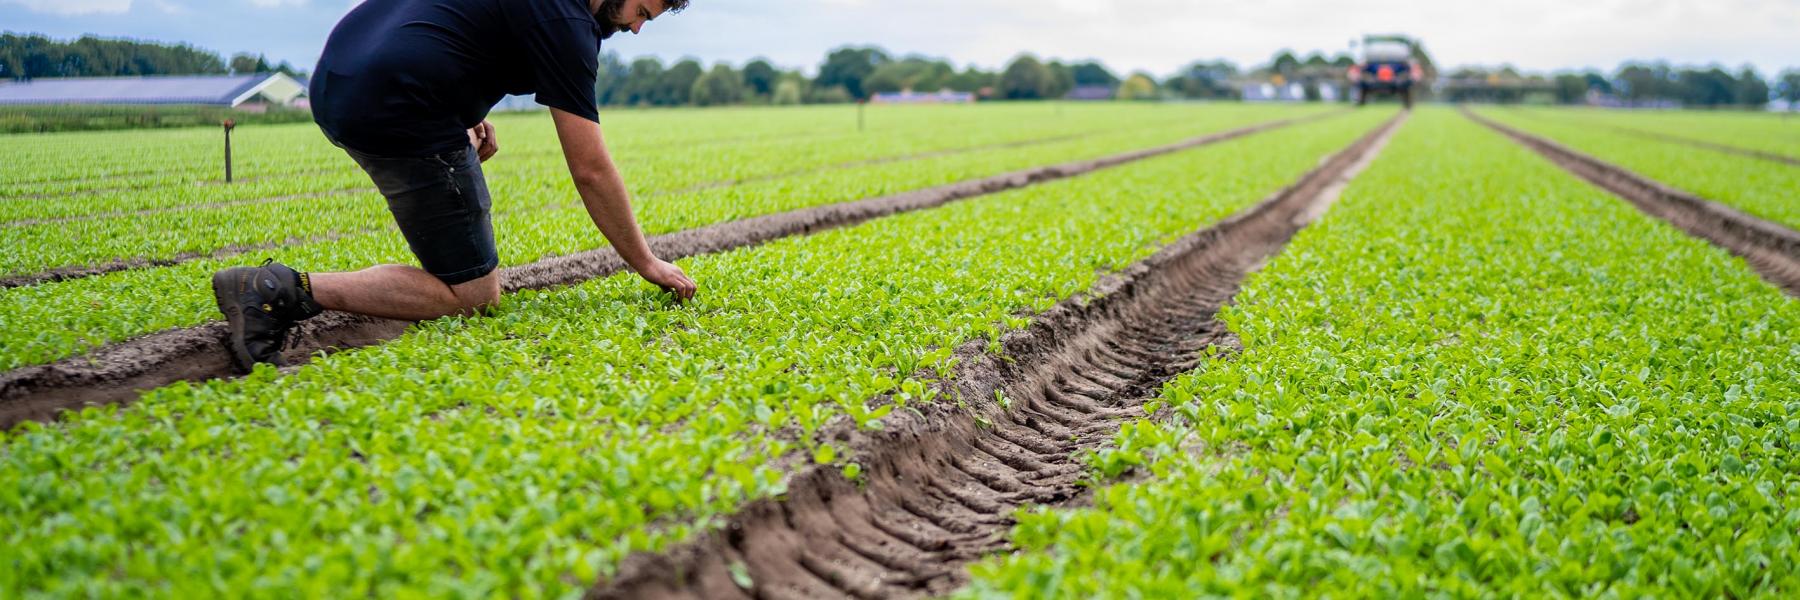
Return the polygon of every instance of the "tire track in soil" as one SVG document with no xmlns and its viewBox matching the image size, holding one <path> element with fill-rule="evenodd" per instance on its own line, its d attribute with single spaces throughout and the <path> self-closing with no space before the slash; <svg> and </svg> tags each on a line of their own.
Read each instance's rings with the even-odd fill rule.
<svg viewBox="0 0 1800 600">
<path fill-rule="evenodd" d="M 298 244 L 321 243 L 384 230 L 389 226 L 379 226 L 252 244 L 236 244 L 205 252 L 186 252 L 159 258 L 136 257 L 115 259 L 104 263 L 60 267 L 35 273 L 0 276 L 0 290 L 84 278 L 137 269 L 173 266 L 192 261 L 223 258 Z M 1113 132 L 1094 131 L 1083 133 L 930 151 L 904 155 L 871 158 L 733 179 L 711 181 L 643 194 L 640 198 L 653 198 L 769 181 L 846 169 L 944 157 L 977 152 L 1019 148 L 1077 140 Z M 118 211 L 96 214 L 0 222 L 0 228 L 31 226 L 107 218 L 147 216 L 155 214 L 279 202 L 288 200 L 344 196 L 375 192 L 374 188 L 354 187 L 344 189 L 126 211 Z M 507 210 L 497 210 L 495 215 L 560 209 L 576 206 L 571 201 Z"/>
<path fill-rule="evenodd" d="M 1539 136 L 1510 127 L 1476 114 L 1465 107 L 1460 110 L 1464 116 L 1509 138 L 1542 156 L 1563 169 L 1627 201 L 1646 214 L 1663 220 L 1691 235 L 1708 241 L 1742 258 L 1763 277 L 1793 296 L 1800 296 L 1800 232 L 1667 185 Z"/>
<path fill-rule="evenodd" d="M 53 419 L 64 411 L 131 402 L 143 391 L 182 381 L 194 382 L 235 377 L 223 342 L 227 333 L 225 322 L 217 321 L 202 325 L 168 330 L 112 344 L 48 364 L 23 367 L 0 374 L 0 431 L 24 421 Z M 1079 175 L 1106 168 L 1342 114 L 1333 112 L 1266 122 L 1164 145 L 1110 156 L 1024 170 L 891 195 L 772 214 L 654 236 L 648 241 L 656 255 L 671 260 L 756 246 L 773 240 L 858 224 L 873 219 Z M 319 353 L 376 345 L 400 337 L 412 323 L 330 311 L 293 329 L 283 359 L 290 365 L 301 365 Z M 501 269 L 503 288 L 508 292 L 565 286 L 626 271 L 626 265 L 611 247 Z"/>
<path fill-rule="evenodd" d="M 1122 422 L 1144 417 L 1143 407 L 1166 381 L 1197 366 L 1206 353 L 1235 352 L 1238 340 L 1214 315 L 1235 295 L 1242 279 L 1284 248 L 1290 238 L 1327 208 L 1351 178 L 1371 162 L 1408 114 L 1402 112 L 1276 194 L 1212 227 L 1190 234 L 1095 286 L 1088 295 L 1065 300 L 1003 339 L 1004 360 L 989 355 L 982 340 L 960 346 L 955 374 L 937 387 L 946 398 L 962 398 L 970 409 L 943 400 L 891 414 L 881 430 L 845 434 L 863 473 L 859 482 L 846 479 L 835 466 L 812 466 L 789 478 L 786 498 L 751 501 L 717 530 L 662 554 L 635 554 L 623 561 L 618 576 L 587 592 L 588 598 L 888 598 L 946 594 L 966 582 L 966 564 L 1009 548 L 1012 511 L 1027 505 L 1066 505 L 1082 497 L 1082 452 L 1109 444 Z"/>
</svg>

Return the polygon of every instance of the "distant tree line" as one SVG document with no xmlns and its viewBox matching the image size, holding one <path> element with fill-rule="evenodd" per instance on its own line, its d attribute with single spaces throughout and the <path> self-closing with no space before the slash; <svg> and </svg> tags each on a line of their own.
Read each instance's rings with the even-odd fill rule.
<svg viewBox="0 0 1800 600">
<path fill-rule="evenodd" d="M 1496 69 L 1466 68 L 1452 72 L 1450 81 L 1463 83 L 1447 88 L 1446 99 L 1453 101 L 1480 101 L 1509 103 L 1614 104 L 1633 106 L 1675 106 L 1717 108 L 1761 108 L 1773 101 L 1800 102 L 1800 69 L 1787 69 L 1771 80 L 1764 79 L 1754 68 L 1747 65 L 1733 71 L 1717 65 L 1699 66 L 1673 66 L 1666 62 L 1628 62 L 1609 76 L 1596 70 L 1566 71 L 1549 74 L 1524 74 L 1508 66 Z"/>
<path fill-rule="evenodd" d="M 272 66 L 262 55 L 236 54 L 228 61 L 219 54 L 184 44 L 170 44 L 101 38 L 86 36 L 70 41 L 57 41 L 41 35 L 6 34 L 0 34 L 0 80 L 26 80 L 40 78 L 119 76 L 237 74 L 283 72 L 297 77 L 304 74 L 285 62 Z"/>
<path fill-rule="evenodd" d="M 864 101 L 876 94 L 908 91 L 926 93 L 945 91 L 964 92 L 991 99 L 1028 100 L 1062 98 L 1081 88 L 1119 99 L 1146 99 L 1167 96 L 1190 98 L 1233 98 L 1237 94 L 1230 80 L 1238 75 L 1236 67 L 1224 62 L 1197 62 L 1162 80 L 1142 71 L 1122 78 L 1097 61 L 1045 61 L 1027 53 L 1016 58 L 1000 71 L 991 71 L 972 66 L 960 70 L 946 60 L 915 55 L 896 57 L 876 47 L 843 47 L 828 54 L 813 78 L 797 70 L 784 70 L 763 59 L 752 60 L 739 69 L 728 63 L 718 63 L 708 68 L 695 59 L 683 59 L 667 65 L 655 57 L 639 57 L 628 63 L 612 52 L 602 54 L 596 92 L 601 104 L 625 106 L 710 106 L 734 104 L 766 104 L 781 105 Z"/>
</svg>

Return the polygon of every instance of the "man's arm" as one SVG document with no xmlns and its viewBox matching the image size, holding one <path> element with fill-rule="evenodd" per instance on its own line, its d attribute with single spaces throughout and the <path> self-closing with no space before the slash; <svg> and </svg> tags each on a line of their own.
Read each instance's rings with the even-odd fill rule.
<svg viewBox="0 0 1800 600">
<path fill-rule="evenodd" d="M 629 267 L 645 279 L 673 292 L 683 299 L 692 298 L 697 288 L 696 283 L 678 267 L 654 256 L 635 219 L 624 183 L 605 146 L 600 127 L 597 123 L 559 109 L 550 108 L 571 176 L 591 218 Z"/>
</svg>

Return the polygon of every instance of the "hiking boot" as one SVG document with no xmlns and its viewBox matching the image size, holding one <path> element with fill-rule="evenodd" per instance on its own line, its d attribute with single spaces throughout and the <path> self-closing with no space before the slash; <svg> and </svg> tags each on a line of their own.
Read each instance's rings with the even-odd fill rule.
<svg viewBox="0 0 1800 600">
<path fill-rule="evenodd" d="M 219 309 L 226 316 L 230 331 L 227 346 L 235 368 L 241 373 L 250 373 L 255 363 L 279 364 L 280 354 L 286 342 L 288 331 L 298 322 L 317 315 L 323 310 L 313 299 L 308 275 L 269 260 L 256 267 L 235 267 L 219 271 L 213 276 L 212 286 Z"/>
</svg>

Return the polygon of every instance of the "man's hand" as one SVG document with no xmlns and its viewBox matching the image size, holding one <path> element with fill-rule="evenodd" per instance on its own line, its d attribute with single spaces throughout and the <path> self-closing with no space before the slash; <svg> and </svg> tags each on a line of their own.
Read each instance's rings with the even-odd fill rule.
<svg viewBox="0 0 1800 600">
<path fill-rule="evenodd" d="M 691 299 L 696 293 L 697 285 L 684 271 L 674 264 L 658 259 L 653 258 L 650 263 L 641 268 L 634 268 L 642 278 L 676 295 L 677 299 L 684 300 Z"/>
<path fill-rule="evenodd" d="M 598 123 L 553 107 L 551 112 L 572 178 L 591 218 L 626 263 L 644 279 L 668 290 L 683 300 L 693 298 L 697 287 L 695 282 L 678 267 L 656 257 L 646 241 L 633 213 L 624 183 L 606 148 Z"/>
<path fill-rule="evenodd" d="M 481 162 L 486 162 L 499 151 L 494 127 L 489 121 L 483 120 L 480 124 L 468 130 L 471 146 L 476 148 L 478 157 Z"/>
</svg>

